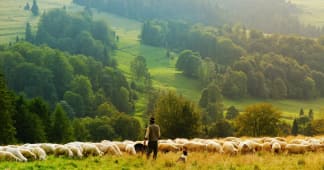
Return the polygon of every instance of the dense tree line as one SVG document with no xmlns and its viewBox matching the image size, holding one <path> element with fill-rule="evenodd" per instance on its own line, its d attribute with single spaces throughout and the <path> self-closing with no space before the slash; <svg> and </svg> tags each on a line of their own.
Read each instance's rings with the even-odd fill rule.
<svg viewBox="0 0 324 170">
<path fill-rule="evenodd" d="M 4 76 L 0 73 L 0 104 L 0 118 L 1 123 L 0 128 L 1 133 L 0 144 L 28 143 L 49 142 L 64 143 L 75 140 L 82 141 L 100 141 L 105 139 L 114 140 L 128 139 L 135 140 L 139 138 L 142 134 L 142 130 L 138 120 L 124 113 L 119 112 L 113 105 L 107 103 L 101 104 L 99 108 L 96 111 L 98 116 L 94 118 L 88 117 L 76 118 L 78 117 L 69 117 L 68 113 L 69 109 L 64 108 L 62 102 L 58 102 L 54 108 L 53 108 L 44 100 L 40 97 L 30 99 L 26 99 L 24 96 L 15 94 L 9 90 L 6 84 Z"/>
<path fill-rule="evenodd" d="M 89 13 L 84 11 L 79 14 L 68 14 L 67 10 L 61 9 L 56 9 L 43 14 L 37 29 L 36 35 L 31 36 L 31 31 L 29 23 L 26 26 L 26 40 L 35 44 L 46 44 L 51 47 L 74 54 L 81 54 L 91 56 L 100 61 L 105 65 L 113 66 L 115 64 L 110 57 L 112 50 L 116 48 L 115 41 L 115 33 L 109 29 L 106 23 L 102 21 L 94 21 Z"/>
<path fill-rule="evenodd" d="M 8 87 L 18 93 L 24 93 L 28 98 L 32 98 L 40 96 L 53 105 L 59 101 L 64 100 L 71 109 L 76 117 L 90 116 L 93 117 L 97 115 L 94 112 L 99 105 L 107 101 L 111 102 L 120 112 L 131 113 L 134 109 L 133 91 L 130 87 L 124 75 L 118 69 L 103 65 L 102 62 L 96 60 L 92 57 L 88 57 L 83 55 L 70 55 L 57 50 L 52 49 L 46 46 L 35 46 L 25 42 L 21 42 L 15 44 L 0 51 L 0 67 L 4 74 L 8 83 Z"/>
<path fill-rule="evenodd" d="M 243 27 L 239 26 L 231 27 L 227 26 L 217 27 L 209 27 L 198 25 L 192 25 L 179 22 L 148 21 L 144 23 L 142 33 L 142 42 L 151 45 L 166 47 L 175 50 L 183 50 L 179 55 L 176 68 L 182 71 L 185 76 L 198 79 L 202 82 L 203 86 L 207 86 L 211 81 L 215 80 L 221 89 L 223 95 L 230 98 L 242 98 L 248 96 L 262 98 L 285 99 L 283 98 L 304 99 L 312 99 L 323 96 L 324 92 L 323 88 L 324 72 L 323 68 L 324 60 L 321 56 L 324 51 L 324 47 L 321 42 L 323 38 L 313 39 L 295 36 L 273 35 L 267 35 L 262 32 L 251 30 L 247 30 Z"/>
<path fill-rule="evenodd" d="M 74 0 L 73 2 L 89 8 L 93 7 L 101 11 L 104 11 L 131 18 L 143 21 L 150 19 L 173 20 L 183 20 L 190 23 L 201 23 L 214 26 L 216 25 L 240 23 L 251 29 L 257 29 L 262 30 L 268 33 L 295 34 L 303 35 L 312 37 L 321 35 L 323 33 L 323 29 L 314 26 L 304 25 L 299 22 L 298 15 L 303 12 L 289 1 L 281 0 L 272 1 L 264 0 L 230 0 L 226 1 L 220 0 L 211 1 L 207 0 L 202 0 L 198 1 L 192 0 L 176 0 L 178 1 L 168 0 L 161 1 L 153 0 L 134 0 L 130 1 L 126 0 Z"/>
</svg>

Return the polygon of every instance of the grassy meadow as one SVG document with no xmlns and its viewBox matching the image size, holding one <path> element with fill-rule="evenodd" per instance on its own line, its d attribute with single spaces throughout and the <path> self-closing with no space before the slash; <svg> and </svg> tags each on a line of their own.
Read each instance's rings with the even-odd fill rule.
<svg viewBox="0 0 324 170">
<path fill-rule="evenodd" d="M 272 153 L 260 152 L 262 153 L 253 154 L 232 156 L 210 153 L 189 153 L 187 163 L 177 163 L 176 160 L 180 157 L 181 153 L 166 153 L 168 154 L 159 153 L 157 161 L 151 160 L 146 160 L 145 155 L 139 155 L 133 156 L 125 154 L 121 156 L 114 156 L 92 157 L 80 160 L 76 160 L 67 158 L 57 158 L 50 156 L 47 160 L 22 163 L 16 162 L 0 162 L 0 169 L 9 170 L 30 170 L 57 169 L 61 170 L 66 169 L 71 170 L 75 169 L 82 170 L 114 170 L 118 169 L 127 170 L 137 169 L 142 170 L 162 169 L 179 170 L 194 170 L 198 169 L 205 170 L 221 170 L 223 169 L 230 170 L 301 170 L 306 169 L 319 170 L 324 169 L 324 155 L 317 153 L 310 153 L 294 155 L 288 155 L 284 154 L 278 155 L 273 155 Z"/>
<path fill-rule="evenodd" d="M 111 27 L 115 31 L 120 38 L 118 44 L 118 49 L 114 55 L 118 62 L 118 66 L 130 79 L 130 62 L 138 55 L 142 55 L 146 59 L 148 67 L 153 79 L 154 87 L 162 89 L 166 88 L 174 90 L 191 100 L 197 102 L 199 99 L 202 88 L 197 81 L 182 76 L 180 72 L 175 69 L 175 65 L 177 57 L 177 54 L 173 53 L 170 59 L 166 57 L 166 50 L 162 48 L 154 47 L 141 44 L 139 39 L 141 26 L 143 26 L 139 22 L 114 15 L 105 13 L 97 13 L 95 16 L 99 19 L 105 19 Z M 315 118 L 318 118 L 324 116 L 324 99 L 319 99 L 307 101 L 299 100 L 265 100 L 250 98 L 245 98 L 247 99 L 235 100 L 224 99 L 224 103 L 226 107 L 233 105 L 242 111 L 243 111 L 246 106 L 257 103 L 264 102 L 271 103 L 284 113 L 284 116 L 288 118 L 288 121 L 292 121 L 292 119 L 298 116 L 300 108 L 304 109 L 305 114 L 307 114 L 309 109 L 313 109 Z M 145 99 L 140 99 L 136 106 L 136 111 L 135 115 L 140 116 L 144 109 L 146 103 Z"/>
<path fill-rule="evenodd" d="M 18 0 L 0 0 L 0 44 L 6 44 L 10 42 L 14 42 L 16 40 L 16 36 L 19 36 L 19 38 L 24 38 L 24 33 L 26 24 L 28 21 L 31 25 L 34 31 L 41 16 L 33 16 L 32 11 L 24 11 L 24 7 L 27 2 L 32 6 L 33 0 L 24 0 L 26 1 Z M 64 6 L 68 7 L 69 4 L 71 4 L 72 0 L 38 0 L 37 2 L 41 13 L 42 13 L 54 8 L 61 8 Z"/>
<path fill-rule="evenodd" d="M 301 8 L 303 12 L 302 12 L 300 16 L 298 16 L 303 23 L 309 25 L 307 24 L 319 26 L 321 27 L 324 26 L 324 1 L 322 0 L 291 0 L 291 2 L 297 5 L 297 7 Z"/>
</svg>

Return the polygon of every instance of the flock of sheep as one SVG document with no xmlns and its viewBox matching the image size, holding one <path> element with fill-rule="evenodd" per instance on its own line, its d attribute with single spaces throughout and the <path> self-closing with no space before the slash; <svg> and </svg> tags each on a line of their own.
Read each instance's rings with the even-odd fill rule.
<svg viewBox="0 0 324 170">
<path fill-rule="evenodd" d="M 289 139 L 278 137 L 274 137 L 252 138 L 244 139 L 233 137 L 226 137 L 228 138 L 216 139 L 198 139 L 198 138 L 189 140 L 183 138 L 160 140 L 158 147 L 160 152 L 177 152 L 182 150 L 186 150 L 189 152 L 208 152 L 231 155 L 253 153 L 262 151 L 275 153 L 284 153 L 301 154 L 307 152 L 315 152 L 324 151 L 324 137 L 320 138 L 309 138 L 311 137 Z M 47 155 L 62 156 L 73 158 L 77 158 L 79 159 L 90 156 L 117 155 L 121 155 L 126 154 L 135 155 L 140 152 L 144 152 L 147 147 L 143 145 L 143 141 L 122 141 L 124 142 L 102 140 L 100 143 L 80 142 L 73 142 L 62 145 L 62 144 L 41 143 L 37 144 L 12 145 L 4 146 L 0 146 L 0 161 L 18 161 L 23 162 L 35 160 L 46 160 Z"/>
</svg>

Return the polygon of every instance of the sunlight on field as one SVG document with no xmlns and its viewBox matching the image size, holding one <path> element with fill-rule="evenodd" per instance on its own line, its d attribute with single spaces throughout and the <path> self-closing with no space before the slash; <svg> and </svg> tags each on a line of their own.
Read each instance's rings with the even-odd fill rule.
<svg viewBox="0 0 324 170">
<path fill-rule="evenodd" d="M 308 24 L 319 26 L 324 26 L 324 1 L 322 0 L 291 0 L 291 2 L 297 5 L 297 7 L 301 8 L 303 11 L 299 17 L 300 17 L 300 19 L 303 23 Z"/>
<path fill-rule="evenodd" d="M 321 153 L 309 153 L 297 155 L 287 155 L 283 154 L 279 155 L 274 155 L 270 153 L 263 153 L 244 155 L 232 156 L 209 153 L 189 153 L 188 162 L 184 163 L 177 163 L 176 161 L 181 154 L 179 153 L 169 153 L 165 154 L 159 153 L 156 161 L 146 159 L 144 155 L 131 156 L 126 154 L 120 157 L 116 156 L 90 157 L 82 160 L 75 160 L 67 158 L 56 158 L 51 156 L 45 161 L 37 161 L 24 163 L 6 162 L 2 162 L 0 165 L 0 169 L 24 170 L 27 169 L 83 169 L 88 170 L 92 169 L 95 170 L 134 169 L 148 170 L 157 169 L 176 169 L 180 170 L 189 169 L 234 169 L 238 170 L 243 169 L 260 169 L 275 170 L 282 169 L 287 170 L 320 169 L 324 168 L 324 155 Z"/>
<path fill-rule="evenodd" d="M 30 11 L 25 11 L 24 6 L 28 1 L 31 7 L 33 0 L 27 0 L 23 1 L 19 0 L 0 0 L 0 44 L 4 44 L 11 41 L 15 41 L 17 35 L 21 38 L 25 37 L 24 36 L 25 26 L 27 22 L 30 22 L 34 30 L 34 32 L 40 17 L 39 16 L 35 17 Z M 38 0 L 38 5 L 40 9 L 40 13 L 47 11 L 54 8 L 62 8 L 63 6 L 67 6 L 72 3 L 72 0 Z"/>
</svg>

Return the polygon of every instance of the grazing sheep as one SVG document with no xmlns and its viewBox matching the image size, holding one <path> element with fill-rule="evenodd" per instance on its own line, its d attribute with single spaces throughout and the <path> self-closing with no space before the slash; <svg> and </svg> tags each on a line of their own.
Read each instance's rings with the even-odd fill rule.
<svg viewBox="0 0 324 170">
<path fill-rule="evenodd" d="M 241 142 L 238 147 L 238 151 L 242 154 L 253 153 L 254 151 L 251 143 L 249 142 L 251 141 L 243 141 L 245 142 Z"/>
<path fill-rule="evenodd" d="M 273 142 L 271 146 L 271 152 L 273 153 L 277 153 L 277 154 L 281 152 L 281 145 L 277 142 Z"/>
<path fill-rule="evenodd" d="M 0 161 L 14 161 L 21 162 L 24 161 L 20 159 L 10 152 L 4 151 L 0 151 Z"/>
<path fill-rule="evenodd" d="M 28 159 L 26 160 L 36 160 L 37 158 L 35 154 L 33 152 L 28 149 L 30 148 L 19 148 L 19 150 L 24 157 Z"/>
<path fill-rule="evenodd" d="M 120 151 L 125 152 L 126 152 L 126 145 L 128 145 L 122 142 L 113 142 L 119 149 Z"/>
<path fill-rule="evenodd" d="M 189 142 L 189 140 L 187 139 L 181 138 L 177 138 L 173 141 L 178 144 L 182 144 L 182 145 Z"/>
<path fill-rule="evenodd" d="M 74 159 L 75 158 L 79 158 L 79 159 L 83 158 L 83 156 L 82 152 L 80 148 L 74 145 L 70 144 L 66 145 L 64 146 L 66 146 L 70 149 L 73 154 Z"/>
<path fill-rule="evenodd" d="M 207 147 L 207 151 L 209 152 L 218 153 L 223 153 L 223 151 L 222 146 L 218 143 L 211 141 L 210 140 L 208 144 L 207 142 L 207 146 L 205 147 Z"/>
<path fill-rule="evenodd" d="M 73 153 L 67 146 L 61 145 L 57 145 L 56 147 L 55 145 L 54 155 L 57 156 L 66 156 L 71 158 L 73 157 Z"/>
<path fill-rule="evenodd" d="M 93 156 L 102 156 L 103 154 L 98 148 L 95 144 L 89 143 L 82 143 L 81 146 L 83 151 L 83 155 L 86 156 L 92 155 Z"/>
<path fill-rule="evenodd" d="M 223 150 L 225 154 L 235 155 L 239 152 L 238 151 L 234 146 L 233 142 L 226 141 L 228 142 L 224 142 L 223 145 Z"/>
<path fill-rule="evenodd" d="M 286 147 L 287 153 L 290 154 L 302 154 L 306 152 L 307 151 L 311 150 L 311 145 L 295 144 L 287 144 Z"/>
<path fill-rule="evenodd" d="M 102 143 L 95 143 L 95 144 L 98 148 L 104 155 L 107 154 L 116 155 L 120 155 L 118 156 L 122 155 L 120 150 L 119 149 L 117 145 L 111 142 L 106 142 Z"/>
<path fill-rule="evenodd" d="M 39 145 L 40 148 L 44 150 L 47 155 L 54 154 L 55 148 L 55 144 L 43 143 Z"/>
<path fill-rule="evenodd" d="M 189 143 L 185 143 L 183 146 L 183 149 L 191 152 L 203 152 L 207 150 L 206 144 L 201 143 L 197 142 L 187 142 Z"/>
<path fill-rule="evenodd" d="M 136 151 L 134 145 L 132 144 L 127 144 L 126 146 L 126 150 L 125 148 L 126 153 L 127 153 L 131 155 L 136 155 Z"/>
<path fill-rule="evenodd" d="M 266 142 L 262 144 L 262 150 L 264 151 L 266 151 L 270 152 L 272 148 L 271 144 L 272 145 L 270 142 Z"/>
<path fill-rule="evenodd" d="M 4 151 L 10 152 L 11 153 L 17 157 L 24 162 L 27 162 L 27 158 L 23 156 L 19 149 L 17 148 L 8 147 L 4 147 L 3 150 Z"/>
<path fill-rule="evenodd" d="M 175 152 L 179 151 L 179 148 L 173 144 L 169 143 L 159 143 L 158 146 L 158 150 L 165 153 L 172 151 L 170 152 Z"/>
<path fill-rule="evenodd" d="M 253 152 L 258 152 L 263 150 L 263 144 L 257 143 L 259 142 L 251 141 L 251 145 L 253 149 Z"/>
</svg>

